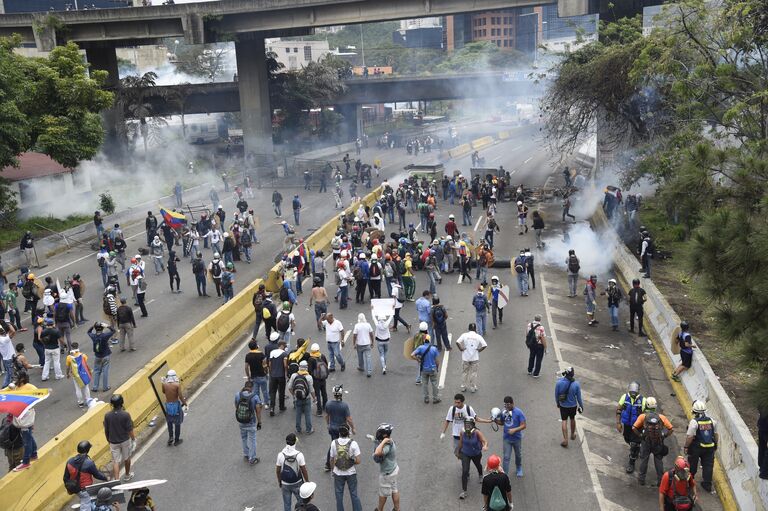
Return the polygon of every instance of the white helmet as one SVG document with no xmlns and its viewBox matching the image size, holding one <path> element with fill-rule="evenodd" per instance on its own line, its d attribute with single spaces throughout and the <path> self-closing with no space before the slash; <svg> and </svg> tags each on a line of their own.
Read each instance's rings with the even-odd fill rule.
<svg viewBox="0 0 768 511">
<path fill-rule="evenodd" d="M 523 202 L 522 201 L 518 201 L 517 204 L 519 206 L 523 205 Z"/>
<path fill-rule="evenodd" d="M 422 332 L 427 332 L 428 330 L 428 326 L 427 322 L 423 321 L 419 323 L 419 330 Z"/>
<path fill-rule="evenodd" d="M 499 281 L 499 277 L 495 275 L 491 277 L 491 281 Z"/>
<path fill-rule="evenodd" d="M 216 251 L 213 255 L 213 258 L 216 259 L 220 258 L 220 254 L 217 252 Z"/>
<path fill-rule="evenodd" d="M 452 220 L 453 219 L 455 219 L 455 216 L 452 214 L 450 214 L 448 218 Z"/>
<path fill-rule="evenodd" d="M 653 397 L 650 397 L 646 398 L 646 408 L 651 410 L 655 410 L 657 406 L 657 400 Z"/>
<path fill-rule="evenodd" d="M 498 420 L 501 416 L 502 413 L 500 408 L 496 407 L 493 407 L 490 412 L 490 416 L 491 420 Z"/>
<path fill-rule="evenodd" d="M 702 414 L 706 413 L 706 405 L 703 401 L 697 400 L 693 402 L 692 408 L 692 412 L 695 414 Z"/>
</svg>

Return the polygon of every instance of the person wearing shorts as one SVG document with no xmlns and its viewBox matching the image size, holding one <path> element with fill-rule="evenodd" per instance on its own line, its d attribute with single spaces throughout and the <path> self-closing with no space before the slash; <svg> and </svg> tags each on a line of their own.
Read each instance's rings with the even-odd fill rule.
<svg viewBox="0 0 768 511">
<path fill-rule="evenodd" d="M 577 436 L 575 416 L 577 412 L 582 414 L 584 405 L 582 399 L 580 382 L 575 379 L 575 373 L 573 367 L 569 367 L 560 373 L 561 377 L 557 382 L 555 388 L 555 401 L 556 405 L 560 411 L 561 421 L 561 425 L 563 440 L 560 445 L 567 449 L 569 440 L 568 431 L 568 424 L 570 421 L 571 431 L 570 440 L 575 440 Z"/>
<path fill-rule="evenodd" d="M 373 459 L 379 466 L 380 471 L 379 478 L 379 496 L 376 511 L 384 511 L 387 499 L 391 497 L 393 505 L 393 511 L 400 511 L 400 498 L 397 477 L 399 473 L 399 467 L 396 460 L 396 446 L 394 442 L 391 438 L 392 428 L 389 424 L 381 424 L 377 430 L 374 442 L 377 444 L 373 454 Z"/>
<path fill-rule="evenodd" d="M 105 415 L 103 425 L 104 425 L 105 435 L 110 447 L 113 463 L 112 471 L 113 475 L 113 480 L 119 480 L 120 466 L 123 465 L 125 469 L 124 481 L 129 481 L 133 479 L 134 475 L 131 471 L 131 455 L 135 449 L 136 443 L 133 422 L 130 414 L 122 408 L 124 404 L 123 397 L 119 394 L 115 394 L 109 399 L 113 409 Z"/>
<path fill-rule="evenodd" d="M 692 363 L 694 346 L 692 337 L 689 331 L 690 327 L 688 321 L 681 321 L 680 326 L 681 330 L 677 337 L 677 342 L 679 346 L 680 350 L 681 363 L 676 367 L 671 376 L 672 379 L 679 382 L 680 380 L 680 375 L 691 367 Z"/>
</svg>

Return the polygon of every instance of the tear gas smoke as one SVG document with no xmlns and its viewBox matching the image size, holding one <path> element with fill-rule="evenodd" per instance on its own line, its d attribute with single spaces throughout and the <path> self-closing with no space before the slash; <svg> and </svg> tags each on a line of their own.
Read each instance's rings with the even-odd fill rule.
<svg viewBox="0 0 768 511">
<path fill-rule="evenodd" d="M 545 263 L 567 270 L 566 260 L 570 249 L 574 250 L 580 262 L 580 276 L 587 277 L 592 274 L 602 277 L 609 273 L 612 269 L 616 238 L 612 232 L 594 232 L 587 222 L 580 222 L 567 227 L 566 231 L 571 241 L 563 242 L 563 235 L 556 238 L 545 238 L 546 245 L 542 257 Z"/>
</svg>

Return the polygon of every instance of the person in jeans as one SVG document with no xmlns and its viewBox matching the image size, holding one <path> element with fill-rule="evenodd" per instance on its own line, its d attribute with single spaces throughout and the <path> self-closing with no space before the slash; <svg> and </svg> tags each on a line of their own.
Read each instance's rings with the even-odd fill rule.
<svg viewBox="0 0 768 511">
<path fill-rule="evenodd" d="M 482 461 L 482 451 L 488 450 L 488 443 L 483 434 L 476 427 L 474 418 L 466 418 L 464 422 L 464 429 L 459 438 L 458 451 L 460 456 L 462 468 L 461 483 L 462 481 L 462 491 L 458 497 L 463 500 L 467 497 L 467 490 L 470 468 L 470 462 L 474 464 L 477 469 L 479 477 L 482 481 L 483 476 Z"/>
<path fill-rule="evenodd" d="M 577 296 L 577 285 L 579 276 L 580 264 L 578 257 L 575 254 L 575 250 L 571 249 L 565 261 L 567 270 L 569 293 L 568 297 L 572 298 Z"/>
<path fill-rule="evenodd" d="M 428 404 L 430 402 L 429 395 L 429 388 L 431 382 L 432 392 L 432 402 L 436 404 L 441 401 L 437 384 L 437 379 L 439 371 L 439 364 L 438 359 L 440 351 L 430 342 L 426 342 L 422 344 L 411 353 L 411 357 L 419 360 L 420 369 L 424 402 Z"/>
<path fill-rule="evenodd" d="M 362 371 L 366 372 L 367 377 L 371 377 L 372 369 L 372 361 L 371 352 L 373 340 L 373 329 L 366 319 L 365 314 L 361 313 L 358 316 L 358 322 L 354 327 L 352 336 L 353 346 L 356 349 L 358 357 L 358 371 Z"/>
<path fill-rule="evenodd" d="M 540 373 L 543 357 L 547 350 L 547 344 L 545 331 L 541 323 L 541 315 L 536 314 L 533 321 L 526 326 L 526 341 L 529 332 L 533 329 L 535 330 L 535 342 L 529 349 L 528 374 L 533 376 L 534 378 L 538 378 Z"/>
<path fill-rule="evenodd" d="M 285 399 L 286 377 L 288 366 L 288 357 L 285 350 L 286 344 L 285 340 L 281 340 L 277 343 L 277 347 L 268 352 L 269 377 L 269 387 L 270 417 L 274 416 L 276 401 L 279 401 L 279 411 L 285 411 Z M 272 332 L 270 340 L 274 342 L 279 335 L 277 332 Z"/>
<path fill-rule="evenodd" d="M 301 420 L 304 416 L 306 432 L 308 435 L 314 433 L 311 417 L 312 415 L 312 404 L 316 399 L 312 377 L 308 371 L 308 362 L 302 359 L 299 363 L 299 370 L 291 376 L 287 386 L 294 399 L 296 414 L 296 432 L 301 434 Z"/>
<path fill-rule="evenodd" d="M 345 343 L 344 339 L 345 335 L 343 326 L 340 321 L 335 319 L 333 313 L 321 315 L 321 324 L 325 331 L 326 342 L 328 349 L 330 366 L 328 372 L 335 372 L 335 367 L 337 360 L 341 367 L 341 371 L 345 371 L 346 365 L 341 353 L 341 348 L 343 348 Z"/>
<path fill-rule="evenodd" d="M 523 477 L 522 460 L 522 441 L 523 435 L 522 431 L 526 428 L 526 418 L 522 411 L 514 406 L 514 402 L 512 396 L 504 396 L 504 409 L 499 416 L 493 419 L 495 423 L 503 428 L 503 458 L 502 467 L 504 473 L 509 473 L 510 462 L 513 449 L 515 454 L 516 474 L 518 478 Z"/>
<path fill-rule="evenodd" d="M 259 395 L 261 401 L 268 409 L 270 405 L 267 372 L 268 367 L 267 363 L 266 354 L 259 349 L 258 343 L 255 338 L 248 342 L 249 352 L 245 358 L 245 372 L 246 378 L 254 383 L 254 390 L 255 394 Z"/>
<path fill-rule="evenodd" d="M 15 473 L 26 469 L 30 467 L 30 462 L 38 459 L 37 446 L 33 433 L 35 418 L 35 412 L 34 408 L 30 408 L 21 416 L 14 416 L 12 420 L 12 425 L 20 430 L 23 446 L 22 462 L 13 469 Z M 38 388 L 30 383 L 27 371 L 21 371 L 16 374 L 15 387 L 16 391 L 35 390 Z"/>
<path fill-rule="evenodd" d="M 234 405 L 237 413 L 241 399 L 247 400 L 250 411 L 250 421 L 244 422 L 238 422 L 242 441 L 243 457 L 250 465 L 255 465 L 261 460 L 256 456 L 257 440 L 257 430 L 261 430 L 261 402 L 258 396 L 254 391 L 254 386 L 251 380 L 246 381 L 241 391 L 236 393 L 234 399 Z"/>
<path fill-rule="evenodd" d="M 128 347 L 131 351 L 135 351 L 134 342 L 134 329 L 136 328 L 136 324 L 133 312 L 130 306 L 127 305 L 127 301 L 124 297 L 120 299 L 121 304 L 117 309 L 117 325 L 119 333 L 119 339 L 120 351 L 123 352 L 126 350 L 125 342 L 127 336 L 128 339 Z"/>
<path fill-rule="evenodd" d="M 283 511 L 292 511 L 292 497 L 296 498 L 298 504 L 300 501 L 300 489 L 303 483 L 309 480 L 308 472 L 306 466 L 305 458 L 302 452 L 298 451 L 295 447 L 297 440 L 296 434 L 290 432 L 286 437 L 286 445 L 278 455 L 276 461 L 276 473 L 278 484 L 282 492 L 283 504 Z"/>
<path fill-rule="evenodd" d="M 113 329 L 102 322 L 98 322 L 89 328 L 87 332 L 93 343 L 93 349 L 95 357 L 92 378 L 92 392 L 99 392 L 99 382 L 103 379 L 102 390 L 107 391 L 111 389 L 109 385 L 109 371 L 111 351 L 110 340 L 115 333 Z"/>
<path fill-rule="evenodd" d="M 11 378 L 13 374 L 13 359 L 15 352 L 12 339 L 16 333 L 16 329 L 10 324 L 3 321 L 0 324 L 0 355 L 2 358 L 3 371 L 5 372 L 2 388 L 7 387 L 11 382 Z"/>
<path fill-rule="evenodd" d="M 382 368 L 382 374 L 386 376 L 388 349 L 389 351 L 389 342 L 391 338 L 390 327 L 394 316 L 389 316 L 385 317 L 376 317 L 375 338 Z"/>
<path fill-rule="evenodd" d="M 610 315 L 612 327 L 612 331 L 618 331 L 619 325 L 619 305 L 623 297 L 623 295 L 617 284 L 615 279 L 608 279 L 609 287 L 601 294 L 607 295 L 607 304 Z"/>
<path fill-rule="evenodd" d="M 462 383 L 460 388 L 462 392 L 469 388 L 472 393 L 477 392 L 477 373 L 479 362 L 479 353 L 487 347 L 487 344 L 483 337 L 476 332 L 476 326 L 473 322 L 468 325 L 468 332 L 463 333 L 456 341 L 456 345 L 462 353 Z"/>
<path fill-rule="evenodd" d="M 175 370 L 171 369 L 167 373 L 166 377 L 162 379 L 162 391 L 166 401 L 165 408 L 166 419 L 169 436 L 167 446 L 177 446 L 184 441 L 180 437 L 181 425 L 183 421 L 185 412 L 187 408 L 187 402 L 185 398 L 180 384 L 180 380 Z"/>
<path fill-rule="evenodd" d="M 353 511 L 362 511 L 362 505 L 357 493 L 357 477 L 355 465 L 359 465 L 361 452 L 357 442 L 348 437 L 350 432 L 348 425 L 344 424 L 339 427 L 339 438 L 332 440 L 330 448 L 330 463 L 333 472 L 336 507 L 336 511 L 344 511 L 344 486 L 348 485 Z"/>
<path fill-rule="evenodd" d="M 84 510 L 88 510 L 92 509 L 91 497 L 86 488 L 94 483 L 94 478 L 103 481 L 107 481 L 107 476 L 100 472 L 94 462 L 88 455 L 91 448 L 91 444 L 87 439 L 78 443 L 77 448 L 77 455 L 68 459 L 65 468 L 63 479 L 65 481 L 76 480 L 78 484 L 79 490 L 77 494 L 80 500 L 80 509 Z"/>
</svg>

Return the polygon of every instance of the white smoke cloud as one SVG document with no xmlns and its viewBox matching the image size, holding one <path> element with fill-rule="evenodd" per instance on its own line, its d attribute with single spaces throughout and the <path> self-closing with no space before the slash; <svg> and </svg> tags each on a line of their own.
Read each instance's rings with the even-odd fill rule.
<svg viewBox="0 0 768 511">
<path fill-rule="evenodd" d="M 568 242 L 563 241 L 563 236 L 556 238 L 545 238 L 546 245 L 541 257 L 545 263 L 558 267 L 565 271 L 567 267 L 566 261 L 569 250 L 573 249 L 580 262 L 580 276 L 587 277 L 592 274 L 603 277 L 611 271 L 613 264 L 614 250 L 615 252 L 613 233 L 596 232 L 592 230 L 588 222 L 578 222 L 567 227 L 566 231 L 570 239 Z"/>
</svg>

